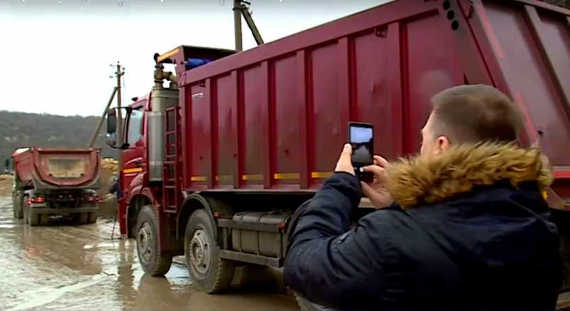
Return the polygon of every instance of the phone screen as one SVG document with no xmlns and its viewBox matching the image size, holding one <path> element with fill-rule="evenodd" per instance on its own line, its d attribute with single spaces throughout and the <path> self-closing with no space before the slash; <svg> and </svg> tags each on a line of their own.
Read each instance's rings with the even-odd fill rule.
<svg viewBox="0 0 570 311">
<path fill-rule="evenodd" d="M 352 146 L 352 161 L 354 166 L 359 167 L 369 165 L 373 163 L 372 159 L 373 157 L 373 129 L 371 125 L 357 124 L 349 124 L 349 142 Z"/>
</svg>

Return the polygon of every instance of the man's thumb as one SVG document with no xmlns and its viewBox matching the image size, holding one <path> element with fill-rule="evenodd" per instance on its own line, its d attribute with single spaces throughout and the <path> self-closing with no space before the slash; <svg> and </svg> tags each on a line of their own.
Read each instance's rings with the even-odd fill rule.
<svg viewBox="0 0 570 311">
<path fill-rule="evenodd" d="M 341 159 L 345 159 L 344 160 L 348 159 L 349 162 L 351 157 L 352 152 L 352 148 L 350 144 L 345 144 L 343 148 L 343 150 L 341 154 Z"/>
</svg>

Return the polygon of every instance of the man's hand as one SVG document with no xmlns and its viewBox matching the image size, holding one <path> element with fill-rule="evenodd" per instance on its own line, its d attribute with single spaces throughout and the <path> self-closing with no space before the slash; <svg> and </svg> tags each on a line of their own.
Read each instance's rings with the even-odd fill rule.
<svg viewBox="0 0 570 311">
<path fill-rule="evenodd" d="M 390 164 L 383 158 L 379 156 L 375 155 L 374 158 L 374 165 L 367 166 L 362 169 L 367 172 L 371 172 L 374 176 L 373 182 L 369 183 L 361 182 L 362 189 L 365 196 L 369 198 L 373 204 L 375 206 L 379 208 L 385 207 L 391 204 L 393 200 L 391 196 L 386 187 L 387 179 L 387 175 L 385 170 Z"/>
<path fill-rule="evenodd" d="M 335 171 L 336 172 L 344 172 L 348 173 L 352 175 L 355 175 L 355 171 L 353 165 L 352 167 L 351 159 L 352 149 L 350 144 L 345 144 L 342 152 L 336 166 Z"/>
</svg>

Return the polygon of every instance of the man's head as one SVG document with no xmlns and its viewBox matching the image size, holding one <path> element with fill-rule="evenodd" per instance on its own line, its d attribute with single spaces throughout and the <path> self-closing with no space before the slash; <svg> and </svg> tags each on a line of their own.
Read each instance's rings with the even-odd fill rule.
<svg viewBox="0 0 570 311">
<path fill-rule="evenodd" d="M 518 111 L 511 101 L 507 96 L 491 86 L 483 85 L 461 85 L 444 90 L 431 98 L 433 108 L 428 120 L 422 130 L 422 138 L 421 155 L 436 155 L 448 149 L 451 144 L 475 143 L 483 141 L 493 141 L 508 142 L 515 141 L 521 124 L 521 119 Z"/>
</svg>

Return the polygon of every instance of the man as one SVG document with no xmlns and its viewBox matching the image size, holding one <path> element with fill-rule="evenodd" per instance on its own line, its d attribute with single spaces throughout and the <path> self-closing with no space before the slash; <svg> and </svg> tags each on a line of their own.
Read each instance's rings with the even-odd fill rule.
<svg viewBox="0 0 570 311">
<path fill-rule="evenodd" d="M 350 161 L 351 151 L 350 144 L 344 147 L 334 174 L 312 200 L 302 206 L 296 213 L 300 215 L 292 232 L 284 272 L 285 282 L 299 295 L 302 308 L 320 305 L 345 309 L 510 309 L 541 310 L 554 308 L 561 279 L 561 267 L 558 250 L 559 245 L 556 226 L 547 220 L 548 208 L 543 196 L 544 189 L 551 183 L 552 176 L 539 150 L 520 148 L 515 142 L 521 121 L 516 109 L 506 96 L 489 85 L 457 86 L 443 91 L 432 98 L 433 109 L 421 133 L 423 140 L 419 157 L 390 164 L 377 155 L 374 159 L 375 165 L 364 168 L 376 176 L 371 184 L 359 182 Z M 377 207 L 388 207 L 364 216 L 352 229 L 350 215 L 358 206 L 363 192 Z"/>
</svg>

